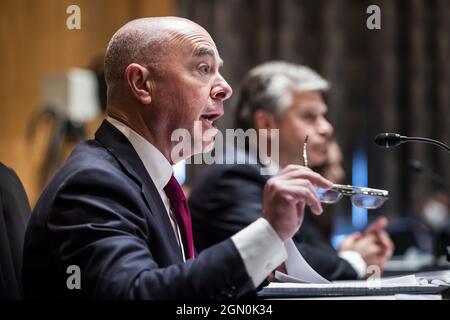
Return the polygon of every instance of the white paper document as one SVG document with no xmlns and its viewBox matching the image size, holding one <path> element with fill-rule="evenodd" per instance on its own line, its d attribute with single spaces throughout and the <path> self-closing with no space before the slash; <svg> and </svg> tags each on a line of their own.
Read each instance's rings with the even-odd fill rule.
<svg viewBox="0 0 450 320">
<path fill-rule="evenodd" d="M 291 238 L 284 243 L 288 254 L 288 258 L 285 262 L 286 269 L 288 274 L 277 271 L 275 273 L 275 279 L 279 282 L 273 282 L 259 292 L 259 296 L 264 297 L 284 297 L 307 296 L 357 296 L 376 295 L 411 294 L 437 294 L 450 284 L 443 281 L 447 286 L 437 283 L 429 277 L 416 277 L 414 274 L 400 277 L 378 278 L 370 278 L 366 280 L 342 281 L 335 281 L 331 282 L 324 278 L 313 269 L 306 261 L 296 247 Z M 447 275 L 439 277 L 445 280 Z"/>
<path fill-rule="evenodd" d="M 278 281 L 289 281 L 287 282 L 272 282 L 257 294 L 263 298 L 279 298 L 302 297 L 332 297 L 355 296 L 379 296 L 403 294 L 411 295 L 422 294 L 426 295 L 433 294 L 438 294 L 447 287 L 441 286 L 430 283 L 424 283 L 418 282 L 416 277 L 412 275 L 402 277 L 373 280 L 349 281 L 337 281 L 326 283 L 303 283 L 294 277 L 277 272 L 275 276 Z"/>
<path fill-rule="evenodd" d="M 292 239 L 288 239 L 284 244 L 288 254 L 288 258 L 285 262 L 285 264 L 288 275 L 282 274 L 279 271 L 278 273 L 282 278 L 277 280 L 281 282 L 292 282 L 315 283 L 331 283 L 326 279 L 324 278 L 313 269 L 306 261 L 298 250 L 294 243 Z"/>
<path fill-rule="evenodd" d="M 279 283 L 277 286 L 283 286 L 283 284 L 288 284 L 292 287 L 292 284 L 303 284 L 299 287 L 305 287 L 303 288 L 312 287 L 332 288 L 339 287 L 364 288 L 371 288 L 391 287 L 398 286 L 409 286 L 430 285 L 430 283 L 419 283 L 415 275 L 410 275 L 398 277 L 383 278 L 363 280 L 336 281 L 324 283 L 305 282 L 298 278 L 276 271 L 275 277 Z"/>
</svg>

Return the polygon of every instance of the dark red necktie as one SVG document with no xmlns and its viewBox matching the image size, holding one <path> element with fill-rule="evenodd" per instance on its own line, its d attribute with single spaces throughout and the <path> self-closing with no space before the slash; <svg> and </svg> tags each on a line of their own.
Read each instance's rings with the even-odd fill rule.
<svg viewBox="0 0 450 320">
<path fill-rule="evenodd" d="M 185 195 L 180 185 L 173 174 L 168 183 L 164 188 L 166 194 L 170 201 L 171 206 L 178 224 L 182 238 L 182 243 L 184 250 L 186 259 L 194 258 L 194 248 L 192 230 L 192 224 L 190 214 Z"/>
</svg>

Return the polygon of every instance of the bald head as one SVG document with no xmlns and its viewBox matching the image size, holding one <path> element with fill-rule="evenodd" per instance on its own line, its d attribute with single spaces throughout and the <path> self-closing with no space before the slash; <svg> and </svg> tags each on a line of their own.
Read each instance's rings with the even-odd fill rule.
<svg viewBox="0 0 450 320">
<path fill-rule="evenodd" d="M 105 57 L 105 79 L 109 89 L 118 83 L 124 81 L 124 72 L 128 65 L 132 63 L 137 63 L 147 67 L 151 68 L 153 72 L 159 72 L 158 67 L 159 63 L 166 54 L 168 50 L 172 49 L 171 45 L 172 41 L 188 30 L 199 29 L 204 30 L 201 26 L 187 19 L 176 17 L 157 17 L 153 18 L 143 18 L 130 21 L 120 28 L 112 37 L 108 45 Z"/>
<path fill-rule="evenodd" d="M 108 88 L 107 93 L 107 115 L 118 120 L 132 129 L 154 145 L 170 161 L 175 161 L 171 153 L 177 144 L 172 140 L 173 133 L 178 129 L 187 129 L 191 137 L 195 137 L 203 141 L 202 148 L 211 146 L 214 140 L 209 137 L 204 138 L 202 132 L 214 129 L 213 121 L 223 114 L 223 101 L 230 97 L 232 90 L 220 73 L 220 69 L 223 63 L 216 46 L 208 32 L 197 24 L 187 19 L 174 17 L 136 19 L 127 23 L 114 34 L 108 46 L 105 59 L 105 76 Z M 182 156 L 191 156 L 193 151 L 188 151 Z M 194 152 L 202 152 L 197 147 Z M 199 133 L 197 123 L 201 124 Z"/>
</svg>

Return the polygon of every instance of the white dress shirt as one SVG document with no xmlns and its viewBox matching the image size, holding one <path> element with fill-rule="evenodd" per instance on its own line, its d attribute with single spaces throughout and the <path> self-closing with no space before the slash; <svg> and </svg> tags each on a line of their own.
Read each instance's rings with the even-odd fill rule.
<svg viewBox="0 0 450 320">
<path fill-rule="evenodd" d="M 247 272 L 251 278 L 255 287 L 259 286 L 273 270 L 287 259 L 287 253 L 282 241 L 278 235 L 265 218 L 260 218 L 251 224 L 237 233 L 231 238 L 239 253 L 244 263 Z M 154 183 L 164 204 L 173 228 L 181 250 L 183 250 L 180 233 L 170 209 L 170 202 L 163 189 L 169 181 L 173 173 L 173 169 L 169 162 L 158 149 L 143 137 L 121 122 L 108 116 L 107 120 L 119 130 L 130 142 L 141 160 Z"/>
</svg>

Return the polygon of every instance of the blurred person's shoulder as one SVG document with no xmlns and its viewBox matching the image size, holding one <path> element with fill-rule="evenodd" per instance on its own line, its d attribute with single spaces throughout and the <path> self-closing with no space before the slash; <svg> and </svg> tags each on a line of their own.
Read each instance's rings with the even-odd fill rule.
<svg viewBox="0 0 450 320">
<path fill-rule="evenodd" d="M 0 190 L 2 193 L 7 190 L 12 186 L 10 185 L 21 185 L 20 179 L 19 178 L 14 170 L 1 162 L 0 163 Z"/>
<path fill-rule="evenodd" d="M 238 180 L 245 179 L 264 182 L 267 180 L 267 176 L 261 174 L 261 170 L 262 166 L 256 161 L 252 161 L 247 154 L 242 151 L 238 151 L 231 149 L 226 149 L 224 152 L 223 157 L 218 159 L 214 164 L 210 165 L 204 170 L 199 175 L 197 183 L 193 184 L 197 186 L 205 184 L 211 186 L 211 184 L 218 183 L 225 180 L 240 179 Z"/>
</svg>

